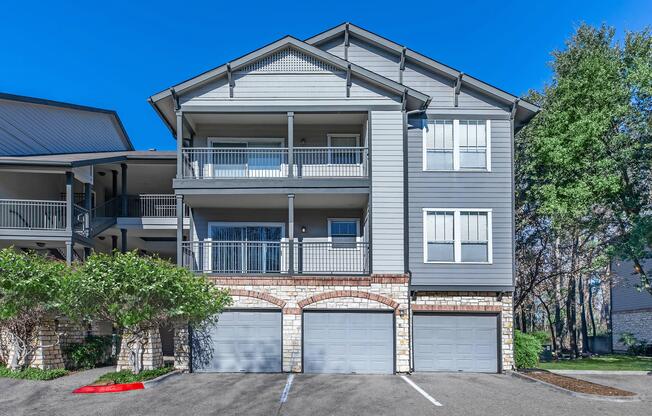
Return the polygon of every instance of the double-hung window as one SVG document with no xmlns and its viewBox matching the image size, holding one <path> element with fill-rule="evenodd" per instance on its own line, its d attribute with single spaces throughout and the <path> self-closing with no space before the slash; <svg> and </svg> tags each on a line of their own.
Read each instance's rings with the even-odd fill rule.
<svg viewBox="0 0 652 416">
<path fill-rule="evenodd" d="M 468 119 L 462 120 L 454 119 L 452 120 L 430 120 L 425 124 L 423 132 L 423 171 L 458 171 L 491 170 L 491 120 L 472 120 Z"/>
<path fill-rule="evenodd" d="M 424 262 L 429 263 L 492 263 L 492 243 L 491 238 L 492 230 L 491 210 L 439 209 L 424 209 Z"/>
<path fill-rule="evenodd" d="M 435 120 L 429 124 L 425 142 L 425 162 L 428 170 L 453 170 L 454 166 L 453 124 L 453 120 Z"/>
<path fill-rule="evenodd" d="M 356 248 L 359 234 L 359 220 L 355 219 L 328 219 L 329 233 L 329 238 L 332 243 L 332 248 Z"/>
</svg>

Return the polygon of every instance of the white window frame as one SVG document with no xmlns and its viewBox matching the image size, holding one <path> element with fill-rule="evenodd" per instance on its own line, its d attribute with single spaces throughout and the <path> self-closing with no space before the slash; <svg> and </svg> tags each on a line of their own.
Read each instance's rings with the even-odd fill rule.
<svg viewBox="0 0 652 416">
<path fill-rule="evenodd" d="M 332 159 L 332 149 L 336 149 L 332 145 L 332 138 L 345 137 L 354 137 L 356 140 L 356 147 L 360 148 L 360 134 L 352 133 L 351 134 L 347 133 L 328 133 L 327 136 L 328 158 L 328 164 L 331 165 L 333 164 Z"/>
<path fill-rule="evenodd" d="M 451 118 L 434 118 L 424 120 L 422 124 L 422 171 L 427 172 L 491 172 L 491 120 L 471 117 L 460 118 L 452 119 L 453 123 L 453 169 L 429 169 L 427 163 L 427 145 L 428 129 L 430 125 L 430 121 L 441 120 L 449 121 Z M 459 129 L 460 121 L 475 121 L 480 120 L 485 121 L 486 135 L 486 164 L 485 169 L 472 169 L 460 167 L 460 156 Z"/>
<path fill-rule="evenodd" d="M 493 209 L 465 208 L 423 208 L 423 261 L 427 264 L 460 264 L 464 265 L 475 264 L 493 264 L 493 254 L 492 215 Z M 487 248 L 488 254 L 486 262 L 465 262 L 461 261 L 462 244 L 461 239 L 461 212 L 468 212 L 487 213 L 487 239 L 488 237 Z M 427 215 L 433 212 L 442 212 L 453 213 L 454 217 L 453 228 L 454 226 L 454 261 L 434 261 L 428 260 L 428 244 Z"/>
<path fill-rule="evenodd" d="M 331 250 L 350 250 L 353 248 L 340 247 L 338 248 L 332 247 L 332 243 L 331 224 L 334 221 L 355 221 L 356 225 L 356 243 L 361 242 L 362 237 L 360 231 L 360 218 L 345 218 L 333 217 L 327 219 L 327 223 L 328 241 L 330 243 L 329 248 Z"/>
</svg>

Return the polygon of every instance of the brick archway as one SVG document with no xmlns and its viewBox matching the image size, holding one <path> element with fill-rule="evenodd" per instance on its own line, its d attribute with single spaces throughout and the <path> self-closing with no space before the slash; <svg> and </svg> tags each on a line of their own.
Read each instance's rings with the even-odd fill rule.
<svg viewBox="0 0 652 416">
<path fill-rule="evenodd" d="M 282 309 L 286 306 L 286 302 L 281 299 L 275 297 L 266 293 L 255 291 L 250 290 L 234 289 L 230 289 L 229 292 L 232 296 L 238 296 L 254 298 L 266 301 L 275 305 Z"/>
<path fill-rule="evenodd" d="M 315 295 L 298 302 L 298 306 L 302 309 L 311 304 L 324 300 L 335 298 L 339 298 L 350 297 L 366 299 L 378 302 L 386 305 L 395 310 L 399 307 L 399 304 L 390 298 L 380 295 L 365 292 L 344 290 L 345 291 L 337 291 L 327 292 Z"/>
</svg>

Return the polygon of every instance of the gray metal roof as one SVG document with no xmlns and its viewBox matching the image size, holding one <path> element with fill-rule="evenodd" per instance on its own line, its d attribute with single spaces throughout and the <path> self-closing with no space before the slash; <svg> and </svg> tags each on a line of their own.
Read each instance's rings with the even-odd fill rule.
<svg viewBox="0 0 652 416">
<path fill-rule="evenodd" d="M 539 107 L 516 96 L 444 64 L 367 30 L 348 22 L 334 27 L 305 40 L 306 43 L 313 45 L 318 45 L 341 35 L 347 30 L 350 34 L 382 48 L 386 50 L 392 51 L 400 55 L 404 52 L 406 60 L 411 61 L 435 72 L 453 79 L 461 78 L 462 84 L 482 92 L 503 101 L 512 103 L 517 102 L 518 109 L 526 112 L 531 113 L 530 117 L 540 110 Z"/>
<path fill-rule="evenodd" d="M 88 152 L 100 152 L 133 150 L 133 146 L 116 112 L 109 110 L 29 97 L 0 93 L 0 155 L 11 156 L 40 155 Z"/>
<path fill-rule="evenodd" d="M 113 163 L 127 161 L 174 161 L 176 164 L 176 152 L 172 151 L 121 151 L 117 152 L 72 153 L 67 154 L 47 155 L 21 156 L 8 156 L 0 157 L 0 165 L 41 166 L 64 167 L 76 167 L 108 163 Z"/>
</svg>

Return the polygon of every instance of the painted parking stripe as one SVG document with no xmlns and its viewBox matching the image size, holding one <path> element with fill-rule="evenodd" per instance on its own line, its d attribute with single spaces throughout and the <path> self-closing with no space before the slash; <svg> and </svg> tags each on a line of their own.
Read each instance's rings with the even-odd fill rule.
<svg viewBox="0 0 652 416">
<path fill-rule="evenodd" d="M 442 406 L 442 404 L 436 400 L 410 379 L 404 375 L 402 375 L 401 378 L 418 392 L 434 405 L 440 407 L 438 406 Z"/>
<path fill-rule="evenodd" d="M 289 392 L 293 381 L 294 379 L 294 374 L 290 374 L 287 379 L 285 386 L 280 398 L 280 402 L 281 404 L 286 402 L 288 397 Z"/>
</svg>

